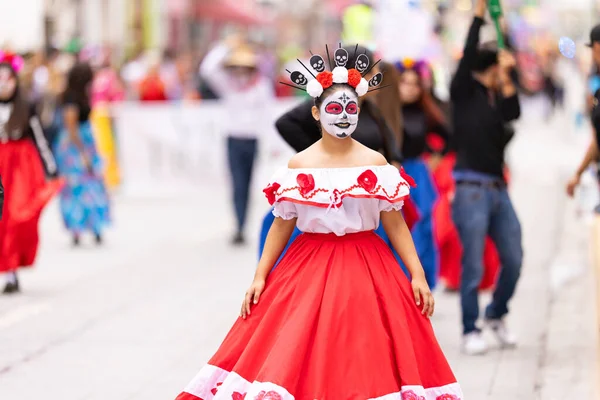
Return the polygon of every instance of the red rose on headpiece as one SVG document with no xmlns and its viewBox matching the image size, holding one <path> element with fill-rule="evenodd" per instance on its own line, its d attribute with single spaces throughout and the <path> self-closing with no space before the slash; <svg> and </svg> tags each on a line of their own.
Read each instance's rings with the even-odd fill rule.
<svg viewBox="0 0 600 400">
<path fill-rule="evenodd" d="M 263 191 L 265 194 L 270 205 L 274 205 L 276 198 L 276 193 L 279 189 L 282 186 L 278 183 L 276 182 L 266 187 Z"/>
<path fill-rule="evenodd" d="M 333 85 L 333 76 L 332 72 L 328 71 L 322 71 L 324 72 L 320 72 L 316 77 L 316 80 L 320 83 L 324 90 L 325 89 L 326 89 Z"/>
<path fill-rule="evenodd" d="M 358 70 L 354 69 L 349 69 L 348 72 L 348 84 L 355 88 L 358 86 L 361 81 L 362 77 L 361 73 Z"/>
</svg>

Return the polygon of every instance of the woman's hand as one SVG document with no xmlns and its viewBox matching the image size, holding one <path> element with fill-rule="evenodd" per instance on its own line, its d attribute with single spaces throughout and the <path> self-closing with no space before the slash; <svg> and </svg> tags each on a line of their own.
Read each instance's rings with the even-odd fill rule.
<svg viewBox="0 0 600 400">
<path fill-rule="evenodd" d="M 500 67 L 501 72 L 508 73 L 516 66 L 516 60 L 513 54 L 509 51 L 504 49 L 500 49 L 498 53 L 498 63 Z"/>
<path fill-rule="evenodd" d="M 567 185 L 566 190 L 569 197 L 574 197 L 575 191 L 580 182 L 580 175 L 576 175 L 570 179 Z"/>
<path fill-rule="evenodd" d="M 435 171 L 441 162 L 443 158 L 440 154 L 435 153 L 431 155 L 427 161 L 427 164 L 429 168 L 430 172 L 435 172 Z"/>
<path fill-rule="evenodd" d="M 477 2 L 475 6 L 475 16 L 478 17 L 482 18 L 485 16 L 485 12 L 487 9 L 487 1 L 489 0 L 477 0 Z"/>
<path fill-rule="evenodd" d="M 419 306 L 423 305 L 422 314 L 428 317 L 432 316 L 434 312 L 434 299 L 430 289 L 424 276 L 418 276 L 413 278 L 411 283 L 416 304 Z"/>
<path fill-rule="evenodd" d="M 240 315 L 244 320 L 246 317 L 251 315 L 251 304 L 255 305 L 258 304 L 261 295 L 264 289 L 265 285 L 265 280 L 261 278 L 255 278 L 250 287 L 245 294 L 245 298 L 242 305 Z"/>
</svg>

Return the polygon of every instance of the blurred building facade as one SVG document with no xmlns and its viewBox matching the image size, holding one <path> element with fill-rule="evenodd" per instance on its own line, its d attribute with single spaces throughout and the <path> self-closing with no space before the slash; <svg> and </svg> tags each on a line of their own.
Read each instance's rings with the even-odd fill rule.
<svg viewBox="0 0 600 400">
<path fill-rule="evenodd" d="M 0 1 L 0 37 L 4 45 L 10 43 L 17 51 L 27 51 L 50 47 L 63 48 L 75 38 L 84 45 L 109 45 L 129 51 L 133 49 L 166 48 L 178 50 L 202 47 L 232 30 L 244 30 L 261 41 L 275 42 L 293 42 L 303 46 L 308 46 L 326 42 L 333 36 L 339 40 L 340 11 L 345 5 L 355 3 L 353 0 L 130 0 L 21 0 L 17 2 Z"/>
<path fill-rule="evenodd" d="M 434 2 L 426 0 L 153 0 L 21 0 L 16 2 L 0 1 L 0 45 L 9 46 L 18 51 L 29 51 L 52 47 L 63 49 L 75 40 L 82 45 L 110 46 L 119 61 L 142 50 L 155 49 L 159 50 L 188 51 L 203 55 L 212 43 L 232 31 L 242 31 L 263 45 L 293 59 L 301 49 L 320 49 L 327 43 L 334 44 L 348 32 L 342 32 L 345 12 L 349 6 L 369 3 L 379 10 L 371 22 L 374 38 L 366 38 L 393 58 L 404 56 L 419 57 L 418 49 L 423 48 L 423 43 L 412 41 L 416 37 L 424 38 L 423 31 L 440 30 L 448 53 L 458 57 L 472 11 L 473 0 L 441 0 Z M 507 15 L 520 25 L 524 20 L 531 30 L 546 31 L 576 39 L 584 38 L 598 14 L 589 10 L 597 10 L 600 0 L 504 0 Z"/>
</svg>

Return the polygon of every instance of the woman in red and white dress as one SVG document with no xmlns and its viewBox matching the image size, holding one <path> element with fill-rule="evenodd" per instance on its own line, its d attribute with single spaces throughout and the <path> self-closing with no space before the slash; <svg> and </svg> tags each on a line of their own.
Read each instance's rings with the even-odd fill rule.
<svg viewBox="0 0 600 400">
<path fill-rule="evenodd" d="M 437 342 L 429 318 L 434 312 L 434 302 L 407 226 L 400 211 L 409 193 L 409 185 L 398 169 L 388 164 L 381 154 L 367 148 L 350 137 L 359 119 L 358 98 L 381 82 L 381 75 L 367 83 L 360 74 L 365 71 L 364 61 L 354 69 L 346 70 L 343 56 L 335 54 L 338 66 L 332 72 L 322 71 L 310 83 L 299 71 L 294 71 L 294 81 L 315 98 L 314 117 L 320 123 L 323 133 L 321 140 L 292 158 L 287 167 L 278 173 L 264 191 L 277 216 L 271 228 L 253 281 L 245 296 L 239 318 L 216 353 L 179 396 L 176 400 L 393 400 L 463 400 L 462 392 Z M 407 279 L 387 244 L 373 232 L 381 221 L 392 244 L 410 271 L 413 280 Z M 303 232 L 291 245 L 274 271 L 270 272 L 296 226 Z"/>
</svg>

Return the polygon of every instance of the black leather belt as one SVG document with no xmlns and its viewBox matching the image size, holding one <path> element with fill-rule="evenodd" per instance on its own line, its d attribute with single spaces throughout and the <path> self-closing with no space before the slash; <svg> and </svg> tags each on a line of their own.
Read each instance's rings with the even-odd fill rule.
<svg viewBox="0 0 600 400">
<path fill-rule="evenodd" d="M 456 185 L 474 186 L 484 188 L 501 189 L 505 189 L 506 187 L 506 183 L 501 181 L 481 181 L 463 180 L 461 179 L 456 181 Z"/>
</svg>

